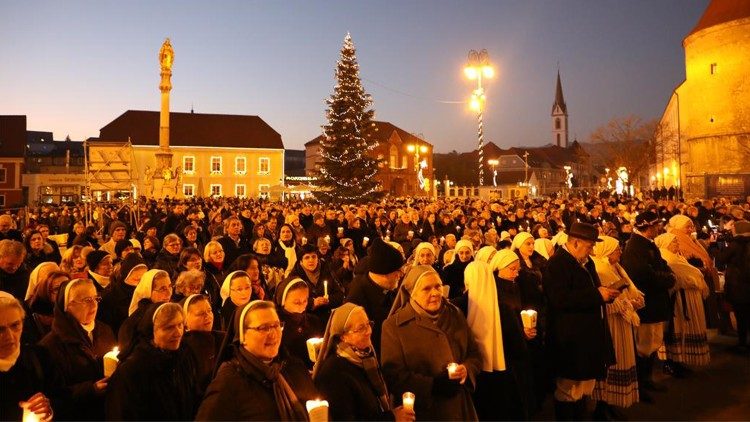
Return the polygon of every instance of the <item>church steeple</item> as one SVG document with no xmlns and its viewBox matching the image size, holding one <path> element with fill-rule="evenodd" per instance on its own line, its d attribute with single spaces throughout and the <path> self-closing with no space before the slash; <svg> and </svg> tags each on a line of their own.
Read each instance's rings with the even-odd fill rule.
<svg viewBox="0 0 750 422">
<path fill-rule="evenodd" d="M 558 68 L 555 98 L 551 111 L 553 130 L 552 129 L 553 140 L 553 144 L 563 147 L 568 147 L 568 118 L 567 107 L 564 100 L 560 75 L 559 69 Z"/>
</svg>

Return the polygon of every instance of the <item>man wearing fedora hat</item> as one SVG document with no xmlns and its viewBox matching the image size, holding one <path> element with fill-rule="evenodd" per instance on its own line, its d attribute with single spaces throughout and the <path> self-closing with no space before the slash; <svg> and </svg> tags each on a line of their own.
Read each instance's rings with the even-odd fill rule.
<svg viewBox="0 0 750 422">
<path fill-rule="evenodd" d="M 647 391 L 663 391 L 664 388 L 656 385 L 651 378 L 657 350 L 662 344 L 666 321 L 671 320 L 673 311 L 668 290 L 675 285 L 675 277 L 668 265 L 661 255 L 653 240 L 659 233 L 659 216 L 650 210 L 637 215 L 635 221 L 634 232 L 626 244 L 621 259 L 622 266 L 635 284 L 645 295 L 645 306 L 637 311 L 641 322 L 636 331 L 636 364 L 640 401 L 652 403 L 654 398 Z"/>
<path fill-rule="evenodd" d="M 551 352 L 556 377 L 556 389 L 554 395 L 557 420 L 585 420 L 586 404 L 584 397 L 592 394 L 597 379 L 604 379 L 608 367 L 614 363 L 614 351 L 606 317 L 606 303 L 612 302 L 621 293 L 617 290 L 601 286 L 594 264 L 589 257 L 595 243 L 600 241 L 596 227 L 587 223 L 573 222 L 567 231 L 568 242 L 551 257 L 543 278 L 543 287 L 549 303 L 547 342 Z"/>
</svg>

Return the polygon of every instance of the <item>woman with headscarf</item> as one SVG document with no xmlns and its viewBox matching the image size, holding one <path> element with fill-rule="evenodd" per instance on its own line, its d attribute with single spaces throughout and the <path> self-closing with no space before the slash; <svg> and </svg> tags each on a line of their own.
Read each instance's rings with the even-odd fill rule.
<svg viewBox="0 0 750 422">
<path fill-rule="evenodd" d="M 156 269 L 152 269 L 143 274 L 133 293 L 128 310 L 128 317 L 122 324 L 118 333 L 118 341 L 120 345 L 120 353 L 118 358 L 122 361 L 128 358 L 142 340 L 141 332 L 138 328 L 144 317 L 146 311 L 151 304 L 157 304 L 169 302 L 172 294 L 172 288 L 169 276 L 166 271 Z"/>
<path fill-rule="evenodd" d="M 232 321 L 233 315 L 236 309 L 243 306 L 251 301 L 253 295 L 251 282 L 248 274 L 244 271 L 237 270 L 230 273 L 226 276 L 222 284 L 220 293 L 222 301 L 221 313 L 221 326 L 223 331 L 227 331 Z"/>
<path fill-rule="evenodd" d="M 224 331 L 214 331 L 214 314 L 207 296 L 200 294 L 193 294 L 183 299 L 181 303 L 185 317 L 185 333 L 183 337 L 183 343 L 195 354 L 196 368 L 200 391 L 205 391 L 211 380 L 225 335 Z"/>
<path fill-rule="evenodd" d="M 474 258 L 474 261 L 484 262 L 485 264 L 489 264 L 497 251 L 497 249 L 493 246 L 484 246 L 477 251 Z"/>
<path fill-rule="evenodd" d="M 277 288 L 274 300 L 280 319 L 286 325 L 282 337 L 282 344 L 290 354 L 304 362 L 311 369 L 313 362 L 309 359 L 306 342 L 310 338 L 323 336 L 324 328 L 319 318 L 315 315 L 308 311 L 309 287 L 305 281 L 298 277 L 292 277 L 281 282 Z"/>
<path fill-rule="evenodd" d="M 706 366 L 710 361 L 706 322 L 703 300 L 708 296 L 709 290 L 702 272 L 687 261 L 686 257 L 680 254 L 679 237 L 672 233 L 666 233 L 658 236 L 655 240 L 662 257 L 675 275 L 676 283 L 671 292 L 674 302 L 674 311 L 672 320 L 664 339 L 667 353 L 667 364 L 671 366 L 676 376 L 681 376 L 689 370 L 685 365 L 699 366 Z"/>
<path fill-rule="evenodd" d="M 451 299 L 462 296 L 465 290 L 464 281 L 464 272 L 469 263 L 473 261 L 474 248 L 472 242 L 468 240 L 463 239 L 456 242 L 455 251 L 451 262 L 445 266 L 442 273 L 446 285 L 449 286 L 449 296 Z"/>
<path fill-rule="evenodd" d="M 308 421 L 308 416 L 305 407 L 305 401 L 320 398 L 313 384 L 308 371 L 304 364 L 297 359 L 288 355 L 280 346 L 284 324 L 280 321 L 273 302 L 265 301 L 253 301 L 237 309 L 234 316 L 233 325 L 232 343 L 227 346 L 233 350 L 230 360 L 222 363 L 216 376 L 208 387 L 195 419 L 199 421 L 216 420 L 265 420 Z M 222 356 L 230 355 L 223 352 Z"/>
<path fill-rule="evenodd" d="M 273 246 L 271 253 L 274 258 L 269 258 L 271 261 L 280 262 L 286 261 L 286 266 L 284 272 L 285 276 L 289 274 L 297 262 L 299 249 L 296 243 L 294 233 L 294 229 L 288 224 L 282 224 L 279 233 L 279 238 Z"/>
<path fill-rule="evenodd" d="M 104 420 L 104 396 L 108 380 L 104 377 L 102 359 L 103 355 L 111 350 L 116 343 L 111 328 L 96 318 L 100 299 L 93 283 L 87 279 L 74 279 L 64 284 L 57 298 L 52 331 L 41 340 L 40 345 L 48 352 L 62 379 L 67 398 L 57 410 L 56 418 L 60 420 Z"/>
<path fill-rule="evenodd" d="M 60 271 L 53 271 L 43 276 L 45 277 L 35 284 L 35 290 L 27 300 L 26 303 L 31 314 L 36 332 L 35 338 L 41 339 L 52 329 L 53 313 L 58 294 L 63 283 L 68 282 L 70 278 L 67 273 Z"/>
<path fill-rule="evenodd" d="M 122 360 L 109 381 L 106 397 L 106 420 L 193 420 L 200 396 L 199 385 L 193 354 L 189 352 L 182 342 L 185 318 L 181 305 L 174 303 L 153 303 L 146 307 L 139 329 L 144 340 L 140 342 L 130 357 L 124 363 Z"/>
<path fill-rule="evenodd" d="M 22 345 L 22 338 L 24 326 L 25 311 L 19 300 L 9 293 L 0 290 L 0 327 L 4 331 L 3 340 L 0 344 L 0 409 L 0 420 L 10 420 L 21 421 L 25 409 L 29 409 L 41 422 L 50 422 L 54 416 L 52 407 L 57 408 L 58 402 L 52 404 L 50 400 L 53 396 L 61 381 L 52 368 L 49 361 L 39 348 L 32 346 Z"/>
<path fill-rule="evenodd" d="M 353 421 L 376 420 L 414 421 L 414 411 L 401 406 L 394 409 L 391 405 L 387 388 L 384 380 L 371 342 L 372 324 L 363 308 L 352 303 L 347 303 L 334 310 L 329 321 L 313 373 L 313 378 L 317 387 L 329 403 L 329 420 Z"/>
<path fill-rule="evenodd" d="M 599 236 L 604 241 L 594 244 L 592 258 L 602 286 L 622 288 L 622 294 L 606 306 L 608 323 L 615 353 L 616 363 L 608 368 L 606 379 L 596 381 L 593 396 L 598 402 L 593 416 L 599 420 L 610 418 L 622 419 L 622 415 L 613 406 L 626 408 L 639 401 L 638 383 L 637 379 L 634 329 L 640 325 L 640 319 L 636 311 L 644 306 L 644 294 L 638 290 L 624 269 L 618 262 L 622 253 L 618 239 L 607 236 Z"/>
<path fill-rule="evenodd" d="M 61 270 L 55 262 L 43 262 L 34 267 L 31 273 L 30 273 L 24 301 L 28 304 L 30 300 L 37 290 L 37 285 L 45 280 L 50 273 Z"/>
<path fill-rule="evenodd" d="M 412 392 L 416 395 L 415 406 L 416 416 L 421 420 L 476 420 L 477 416 L 471 396 L 476 384 L 476 377 L 481 367 L 482 357 L 471 331 L 462 312 L 447 301 L 442 295 L 442 282 L 437 272 L 431 266 L 417 266 L 411 268 L 402 282 L 390 314 L 383 324 L 381 342 L 381 358 L 383 374 L 392 393 L 399 397 L 405 392 Z"/>
</svg>

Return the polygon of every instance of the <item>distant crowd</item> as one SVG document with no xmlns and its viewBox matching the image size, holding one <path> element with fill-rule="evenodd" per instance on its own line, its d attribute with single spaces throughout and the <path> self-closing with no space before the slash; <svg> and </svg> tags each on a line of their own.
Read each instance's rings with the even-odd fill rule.
<svg viewBox="0 0 750 422">
<path fill-rule="evenodd" d="M 42 420 L 309 420 L 322 400 L 326 400 L 330 420 L 530 420 L 551 397 L 558 420 L 588 419 L 592 399 L 595 420 L 625 419 L 623 410 L 637 402 L 654 402 L 653 392 L 664 388 L 651 378 L 655 367 L 680 378 L 709 363 L 708 328 L 732 331 L 729 313 L 735 314 L 738 353 L 747 353 L 750 309 L 750 202 L 724 199 L 681 201 L 679 191 L 666 190 L 645 198 L 594 196 L 503 200 L 398 198 L 363 204 L 326 204 L 297 201 L 279 203 L 236 198 L 202 198 L 115 204 L 44 206 L 0 213 L 0 420 L 18 420 L 30 412 Z"/>
</svg>

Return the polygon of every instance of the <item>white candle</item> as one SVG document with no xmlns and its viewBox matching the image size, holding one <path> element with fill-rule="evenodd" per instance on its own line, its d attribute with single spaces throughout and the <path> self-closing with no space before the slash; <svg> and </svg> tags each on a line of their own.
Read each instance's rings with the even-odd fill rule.
<svg viewBox="0 0 750 422">
<path fill-rule="evenodd" d="M 344 228 L 342 227 L 338 227 L 338 233 L 341 234 L 344 232 Z"/>
<path fill-rule="evenodd" d="M 324 238 L 327 243 L 330 243 L 330 236 L 328 235 L 327 234 Z"/>
<path fill-rule="evenodd" d="M 328 281 L 326 280 L 324 280 L 324 297 L 327 298 L 328 298 Z"/>
<path fill-rule="evenodd" d="M 413 411 L 414 409 L 415 396 L 414 393 L 409 392 L 405 392 L 402 396 L 402 403 L 404 408 Z"/>
<path fill-rule="evenodd" d="M 104 372 L 104 376 L 107 377 L 111 376 L 116 369 L 119 363 L 118 354 L 119 356 L 119 351 L 118 347 L 114 347 L 112 351 L 108 352 L 103 356 Z"/>
<path fill-rule="evenodd" d="M 308 352 L 309 357 L 312 362 L 316 362 L 321 347 L 323 342 L 322 338 L 315 337 L 309 339 L 306 341 Z"/>
<path fill-rule="evenodd" d="M 449 378 L 453 378 L 458 368 L 458 364 L 454 362 L 448 364 L 447 367 Z"/>
<path fill-rule="evenodd" d="M 456 227 L 457 232 L 458 231 L 460 231 L 460 227 L 458 224 Z"/>
<path fill-rule="evenodd" d="M 445 243 L 445 238 L 446 237 L 442 236 L 441 235 L 440 242 L 441 245 Z"/>
<path fill-rule="evenodd" d="M 308 400 L 306 403 L 306 407 L 310 418 L 310 422 L 328 422 L 328 409 L 329 405 L 326 400 L 317 400 Z"/>
<path fill-rule="evenodd" d="M 537 321 L 537 311 L 532 309 L 528 309 L 530 310 L 525 310 L 521 311 L 522 321 L 524 328 L 535 328 Z"/>
<path fill-rule="evenodd" d="M 414 232 L 413 230 L 409 230 L 408 233 L 408 237 L 410 237 L 410 238 L 414 236 Z"/>
<path fill-rule="evenodd" d="M 302 237 L 302 245 L 308 244 L 307 243 L 307 239 L 306 237 Z"/>
<path fill-rule="evenodd" d="M 40 420 L 39 416 L 35 413 L 29 410 L 28 406 L 24 406 L 23 411 L 22 422 L 39 422 Z"/>
<path fill-rule="evenodd" d="M 366 237 L 366 235 L 363 239 L 363 246 L 366 246 L 369 241 L 369 237 Z"/>
</svg>

